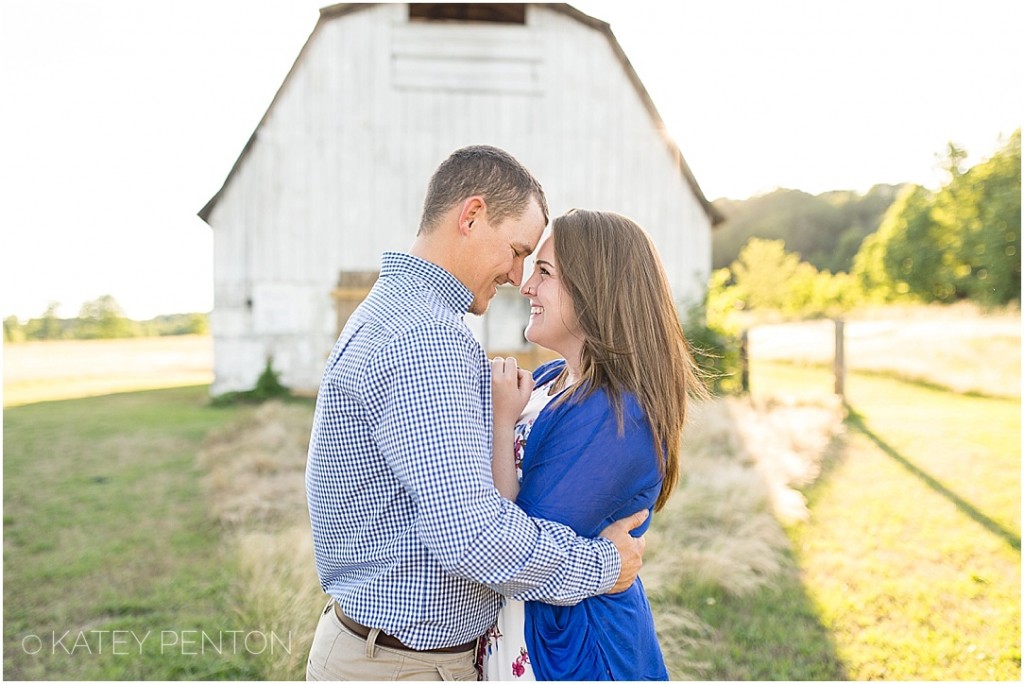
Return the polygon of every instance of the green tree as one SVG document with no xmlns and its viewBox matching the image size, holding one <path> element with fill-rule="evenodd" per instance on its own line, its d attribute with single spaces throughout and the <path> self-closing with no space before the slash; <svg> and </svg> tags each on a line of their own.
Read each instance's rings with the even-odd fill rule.
<svg viewBox="0 0 1024 684">
<path fill-rule="evenodd" d="M 738 259 L 730 266 L 737 293 L 747 309 L 782 309 L 789 292 L 789 284 L 797 275 L 801 263 L 799 255 L 786 252 L 784 241 L 751 238 L 740 252 Z"/>
<path fill-rule="evenodd" d="M 900 294 L 905 294 L 909 292 L 909 287 L 903 282 L 901 293 L 898 286 L 888 275 L 884 260 L 886 244 L 885 233 L 881 230 L 866 237 L 855 257 L 851 273 L 855 286 L 863 293 L 865 300 L 877 303 L 885 303 L 897 299 Z"/>
<path fill-rule="evenodd" d="M 27 340 L 55 340 L 67 337 L 67 323 L 58 317 L 57 312 L 60 306 L 59 302 L 51 302 L 41 317 L 27 321 L 23 329 Z"/>
<path fill-rule="evenodd" d="M 716 200 L 715 205 L 728 219 L 713 232 L 713 268 L 727 267 L 738 258 L 740 251 L 751 238 L 784 240 L 788 250 L 795 253 L 818 269 L 836 272 L 848 272 L 863 239 L 876 230 L 884 213 L 896 197 L 900 186 L 880 185 L 873 186 L 864 196 L 852 191 L 831 191 L 815 196 L 796 190 L 780 189 L 767 194 L 740 201 L 724 199 Z"/>
<path fill-rule="evenodd" d="M 3 320 L 4 342 L 20 342 L 25 340 L 25 333 L 17 317 L 12 315 Z"/>
<path fill-rule="evenodd" d="M 126 317 L 122 308 L 111 295 L 104 295 L 96 299 L 88 301 L 83 304 L 79 312 L 77 336 L 84 339 L 101 339 L 134 337 L 136 332 L 134 323 Z"/>
<path fill-rule="evenodd" d="M 716 270 L 711 286 L 714 295 L 708 305 L 709 311 L 722 311 L 724 301 L 726 308 L 745 308 L 750 310 L 777 311 L 789 317 L 803 318 L 835 315 L 849 309 L 861 300 L 853 278 L 847 274 L 833 274 L 828 271 L 820 271 L 811 264 L 800 260 L 799 255 L 786 251 L 784 242 L 780 240 L 762 240 L 754 238 L 750 240 L 730 267 L 732 285 Z"/>
<path fill-rule="evenodd" d="M 720 305 L 726 298 L 716 296 L 716 280 L 721 280 L 723 285 L 728 276 L 728 269 L 722 269 L 712 274 L 711 283 L 702 301 L 680 310 L 684 333 L 702 378 L 710 390 L 715 394 L 733 393 L 742 390 L 741 383 L 739 326 L 731 326 L 728 316 L 724 316 Z M 720 307 L 714 310 L 708 307 L 717 298 Z"/>
<path fill-rule="evenodd" d="M 188 313 L 186 314 L 169 314 L 161 315 L 149 320 L 137 322 L 139 334 L 143 336 L 203 335 L 209 334 L 208 315 L 200 313 Z"/>
<path fill-rule="evenodd" d="M 854 273 L 859 284 L 877 300 L 907 295 L 927 301 L 948 302 L 968 298 L 984 305 L 999 305 L 1020 300 L 1020 207 L 1021 173 L 1020 135 L 1020 129 L 1012 135 L 1007 144 L 989 159 L 965 171 L 961 167 L 967 152 L 950 143 L 944 167 L 949 174 L 949 181 L 934 194 L 916 185 L 905 190 L 887 212 L 877 233 L 865 240 L 854 261 Z"/>
<path fill-rule="evenodd" d="M 939 166 L 949 174 L 953 180 L 963 173 L 962 169 L 963 163 L 969 155 L 967 150 L 951 141 L 947 143 L 944 155 L 936 155 L 939 160 Z"/>
<path fill-rule="evenodd" d="M 910 186 L 896 201 L 883 219 L 878 238 L 884 271 L 898 294 L 912 294 L 926 301 L 951 302 L 957 298 L 954 247 L 956 235 L 933 214 L 935 199 L 933 194 L 921 186 Z"/>
<path fill-rule="evenodd" d="M 956 238 L 950 246 L 954 253 L 957 293 L 985 305 L 1001 305 L 1020 298 L 1020 265 L 1019 236 L 1021 220 L 1021 136 L 1019 128 L 1002 149 L 989 159 L 954 177 L 937 197 L 937 213 Z"/>
</svg>

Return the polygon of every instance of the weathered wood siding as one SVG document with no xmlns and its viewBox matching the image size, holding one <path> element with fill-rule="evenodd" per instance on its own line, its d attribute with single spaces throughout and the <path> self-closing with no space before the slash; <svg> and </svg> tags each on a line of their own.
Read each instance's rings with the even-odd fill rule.
<svg viewBox="0 0 1024 684">
<path fill-rule="evenodd" d="M 574 206 L 618 211 L 635 219 L 653 235 L 679 299 L 697 299 L 710 270 L 710 222 L 604 34 L 569 16 L 534 4 L 528 8 L 526 25 L 409 22 L 406 6 L 385 4 L 320 21 L 208 218 L 215 235 L 215 393 L 251 387 L 270 355 L 285 385 L 314 391 L 337 332 L 332 293 L 341 271 L 376 270 L 382 250 L 407 249 L 413 240 L 429 175 L 452 150 L 468 144 L 485 143 L 508 149 L 529 167 L 545 186 L 553 217 Z M 468 317 L 481 338 L 498 350 L 519 347 L 526 314 L 517 294 L 498 297 L 487 322 Z"/>
</svg>

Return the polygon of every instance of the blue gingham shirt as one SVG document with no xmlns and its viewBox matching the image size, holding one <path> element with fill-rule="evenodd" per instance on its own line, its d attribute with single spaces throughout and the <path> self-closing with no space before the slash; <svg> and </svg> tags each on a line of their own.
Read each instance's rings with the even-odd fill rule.
<svg viewBox="0 0 1024 684">
<path fill-rule="evenodd" d="M 618 577 L 621 560 L 609 540 L 581 538 L 564 525 L 532 518 L 496 492 L 491 475 L 492 404 L 489 365 L 484 351 L 463 321 L 474 295 L 444 268 L 406 254 L 384 253 L 378 282 L 348 321 L 329 358 L 319 391 L 308 455 L 306 484 L 317 568 L 323 588 L 354 620 L 392 635 L 416 650 L 464 644 L 482 634 L 494 621 L 504 596 L 568 605 L 610 589 Z"/>
</svg>

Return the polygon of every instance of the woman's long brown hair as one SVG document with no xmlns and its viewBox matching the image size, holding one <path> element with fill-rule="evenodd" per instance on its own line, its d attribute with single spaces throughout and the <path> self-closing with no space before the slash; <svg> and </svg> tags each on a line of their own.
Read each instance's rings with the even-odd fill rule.
<svg viewBox="0 0 1024 684">
<path fill-rule="evenodd" d="M 654 245 L 647 233 L 633 221 L 616 213 L 574 209 L 552 221 L 552 239 L 560 278 L 573 303 L 583 337 L 579 382 L 559 399 L 560 403 L 581 392 L 583 397 L 601 387 L 609 393 L 622 431 L 622 395 L 627 392 L 634 395 L 645 412 L 653 432 L 664 479 L 654 510 L 660 510 L 666 503 L 678 479 L 680 441 L 685 420 L 688 395 L 702 397 L 708 393 L 698 374 L 683 332 L 664 268 Z"/>
</svg>

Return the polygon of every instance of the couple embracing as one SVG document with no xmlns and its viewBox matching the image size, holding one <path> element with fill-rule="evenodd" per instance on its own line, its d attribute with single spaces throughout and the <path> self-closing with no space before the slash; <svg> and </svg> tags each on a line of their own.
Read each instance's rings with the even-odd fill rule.
<svg viewBox="0 0 1024 684">
<path fill-rule="evenodd" d="M 319 392 L 309 449 L 306 482 L 317 570 L 329 601 L 320 615 L 307 666 L 307 680 L 518 680 L 624 680 L 668 679 L 651 612 L 638 575 L 650 513 L 663 507 L 677 478 L 679 445 L 688 395 L 702 394 L 663 268 L 649 236 L 630 219 L 608 212 L 573 210 L 553 220 L 550 234 L 541 239 L 549 218 L 544 192 L 536 180 L 512 155 L 491 146 L 458 149 L 436 170 L 430 182 L 418 233 L 409 253 L 384 253 L 378 282 L 347 323 L 328 360 Z M 512 359 L 489 360 L 463 320 L 466 313 L 484 314 L 499 285 L 516 284 L 532 306 L 525 337 L 563 357 L 527 373 Z M 534 272 L 524 275 L 524 261 L 534 254 Z"/>
</svg>

